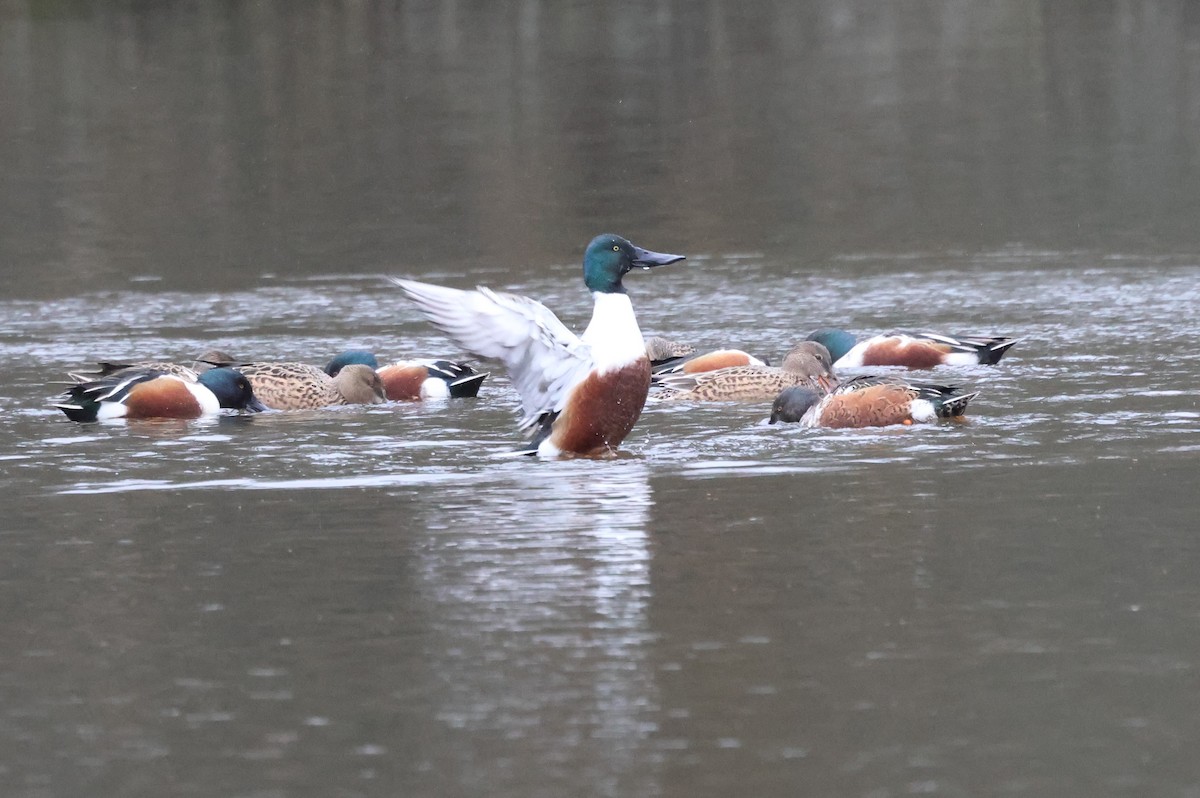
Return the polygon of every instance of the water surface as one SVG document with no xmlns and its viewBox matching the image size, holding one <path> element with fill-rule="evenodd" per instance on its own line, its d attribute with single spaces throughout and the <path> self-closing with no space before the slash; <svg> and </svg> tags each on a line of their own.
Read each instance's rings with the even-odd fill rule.
<svg viewBox="0 0 1200 798">
<path fill-rule="evenodd" d="M 0 269 L 0 496 L 0 786 L 4 796 L 729 795 L 1198 795 L 1199 716 L 1195 513 L 1200 257 L 1196 242 L 1200 35 L 1191 9 L 1168 3 L 871 4 L 834 1 L 811 4 L 345 4 L 135 5 L 0 3 Z M 979 389 L 966 422 L 854 432 L 766 426 L 766 405 L 650 405 L 616 460 L 514 459 L 516 396 L 498 369 L 475 400 L 168 422 L 73 425 L 48 404 L 65 372 L 108 357 L 188 358 L 214 345 L 246 357 L 320 361 L 352 345 L 390 356 L 462 354 L 424 323 L 380 275 L 405 274 L 464 287 L 479 282 L 541 299 L 578 331 L 591 313 L 577 265 L 585 241 L 605 229 L 690 260 L 626 280 L 644 330 L 709 346 L 736 345 L 774 360 L 817 326 L 1018 335 L 1022 339 L 1000 365 L 917 374 Z"/>
</svg>

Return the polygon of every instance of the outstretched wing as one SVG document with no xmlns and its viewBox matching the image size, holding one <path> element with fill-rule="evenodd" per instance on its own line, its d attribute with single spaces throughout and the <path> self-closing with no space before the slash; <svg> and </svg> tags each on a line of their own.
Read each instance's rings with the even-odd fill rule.
<svg viewBox="0 0 1200 798">
<path fill-rule="evenodd" d="M 590 347 L 562 324 L 552 312 L 540 303 L 525 297 L 492 291 L 483 287 L 468 291 L 397 278 L 388 278 L 404 291 L 430 321 L 466 349 L 480 356 L 501 360 L 509 372 L 511 381 L 521 397 L 523 414 L 520 423 L 522 430 L 531 427 L 545 414 L 560 412 L 564 407 L 568 391 L 592 369 L 594 363 Z"/>
</svg>

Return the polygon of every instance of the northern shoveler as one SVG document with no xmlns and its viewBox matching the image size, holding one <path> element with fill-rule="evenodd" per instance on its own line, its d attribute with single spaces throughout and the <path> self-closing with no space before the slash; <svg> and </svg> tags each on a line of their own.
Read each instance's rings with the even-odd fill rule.
<svg viewBox="0 0 1200 798">
<path fill-rule="evenodd" d="M 675 341 L 659 336 L 645 337 L 646 353 L 653 370 L 670 366 L 680 362 L 685 358 L 695 353 L 695 347 L 685 343 Z"/>
<path fill-rule="evenodd" d="M 293 410 L 316 409 L 338 405 L 383 403 L 386 399 L 382 382 L 378 374 L 369 366 L 358 364 L 348 365 L 341 369 L 336 377 L 331 377 L 318 367 L 296 362 L 253 362 L 236 366 L 250 379 L 257 397 L 268 407 L 279 410 Z"/>
<path fill-rule="evenodd" d="M 165 418 L 194 418 L 218 412 L 221 408 L 240 409 L 255 412 L 266 409 L 255 396 L 250 381 L 242 374 L 232 368 L 214 368 L 200 373 L 194 382 L 181 377 L 150 370 L 124 372 L 71 386 L 54 406 L 62 410 L 71 421 L 84 422 L 121 418 L 132 419 Z"/>
<path fill-rule="evenodd" d="M 739 349 L 719 349 L 679 360 L 673 363 L 669 363 L 653 369 L 654 375 L 677 374 L 695 374 L 740 366 L 769 366 L 768 362 Z"/>
<path fill-rule="evenodd" d="M 822 329 L 809 334 L 808 340 L 820 342 L 828 348 L 833 358 L 835 368 L 848 368 L 868 366 L 901 366 L 913 369 L 927 369 L 942 365 L 995 365 L 1019 339 L 999 336 L 967 336 L 955 337 L 932 333 L 897 333 L 875 336 L 858 342 L 848 331 L 837 329 Z"/>
<path fill-rule="evenodd" d="M 798 422 L 807 427 L 855 428 L 924 422 L 961 416 L 977 393 L 963 393 L 955 386 L 905 382 L 895 378 L 866 375 L 847 380 L 826 394 L 804 387 L 792 387 L 781 392 L 774 402 L 769 422 Z"/>
<path fill-rule="evenodd" d="M 136 372 L 155 371 L 180 377 L 191 382 L 196 382 L 198 373 L 217 366 L 229 366 L 235 363 L 236 359 L 221 350 L 212 349 L 198 355 L 190 366 L 171 362 L 155 361 L 132 361 L 128 362 L 108 361 L 100 361 L 96 362 L 97 370 L 92 372 L 68 372 L 68 376 L 77 383 L 83 383 L 95 381 L 111 375 L 131 374 Z"/>
<path fill-rule="evenodd" d="M 395 401 L 416 400 L 436 398 L 475 398 L 483 381 L 490 375 L 486 372 L 480 373 L 466 363 L 440 359 L 416 359 L 391 363 L 380 367 L 374 353 L 363 350 L 348 350 L 334 357 L 324 368 L 326 374 L 334 378 L 344 366 L 356 363 L 374 368 L 381 379 L 387 400 Z"/>
<path fill-rule="evenodd" d="M 482 287 L 467 291 L 392 277 L 430 321 L 472 353 L 503 361 L 523 404 L 519 428 L 536 432 L 527 453 L 548 456 L 563 454 L 595 455 L 612 453 L 632 429 L 642 411 L 650 387 L 651 371 L 644 340 L 621 278 L 636 267 L 647 269 L 683 260 L 685 256 L 647 251 L 614 234 L 594 237 L 585 250 L 583 262 L 584 282 L 595 298 L 592 319 L 581 337 L 569 331 L 549 309 L 535 300 Z"/>
<path fill-rule="evenodd" d="M 829 352 L 823 345 L 810 341 L 803 341 L 795 345 L 784 358 L 781 368 L 762 365 L 743 365 L 696 373 L 665 374 L 658 377 L 658 383 L 663 389 L 656 398 L 671 399 L 721 401 L 770 401 L 786 387 L 803 385 L 826 391 L 836 384 L 837 380 L 833 372 Z"/>
</svg>

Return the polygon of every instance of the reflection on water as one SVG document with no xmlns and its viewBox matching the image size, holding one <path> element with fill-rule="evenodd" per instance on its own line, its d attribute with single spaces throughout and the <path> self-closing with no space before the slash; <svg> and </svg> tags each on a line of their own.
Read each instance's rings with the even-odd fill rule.
<svg viewBox="0 0 1200 798">
<path fill-rule="evenodd" d="M 886 789 L 898 779 L 953 792 L 981 776 L 956 774 L 957 751 L 970 744 L 991 767 L 1008 770 L 1053 750 L 1051 767 L 1015 791 L 1070 793 L 1061 774 L 1082 767 L 1071 716 L 1091 728 L 1132 718 L 1149 730 L 1189 723 L 1187 701 L 1146 709 L 1134 696 L 1172 679 L 1195 653 L 1175 639 L 1172 606 L 1189 607 L 1190 503 L 1183 497 L 1199 446 L 1200 409 L 1185 387 L 1193 382 L 1200 268 L 1180 259 L 1099 259 L 1082 253 L 985 253 L 951 260 L 966 278 L 930 292 L 929 275 L 942 275 L 948 263 L 933 255 L 848 257 L 835 273 L 791 271 L 763 256 L 709 257 L 702 270 L 681 271 L 653 299 L 635 292 L 645 329 L 678 335 L 702 346 L 732 343 L 776 357 L 800 334 L 831 321 L 865 332 L 896 327 L 987 331 L 1022 337 L 1002 364 L 925 375 L 982 390 L 966 422 L 869 431 L 805 430 L 764 424 L 766 406 L 652 404 L 616 461 L 539 461 L 506 456 L 517 444 L 514 394 L 500 373 L 478 399 L 170 422 L 72 425 L 46 406 L 46 376 L 115 353 L 181 357 L 215 343 L 239 351 L 316 360 L 353 342 L 400 356 L 446 345 L 377 281 L 324 286 L 303 321 L 290 309 L 311 292 L 311 282 L 230 293 L 193 304 L 234 309 L 241 328 L 167 327 L 162 309 L 192 298 L 189 294 L 92 294 L 55 302 L 78 321 L 69 336 L 56 317 L 30 318 L 23 302 L 1 302 L 0 355 L 10 373 L 0 466 L 9 504 L 8 584 L 28 586 L 32 574 L 65 590 L 27 591 L 19 627 L 8 629 L 11 739 L 32 733 L 54 738 L 76 765 L 66 780 L 51 777 L 43 757 L 26 751 L 22 769 L 88 791 L 90 774 L 123 774 L 123 762 L 179 760 L 191 750 L 186 781 L 214 768 L 236 793 L 241 768 L 230 763 L 292 762 L 273 780 L 295 786 L 308 770 L 299 763 L 320 762 L 330 781 L 402 785 L 432 795 L 447 788 L 520 795 L 531 790 L 530 772 L 549 785 L 583 780 L 602 794 L 655 794 L 685 783 L 726 793 L 785 794 L 787 785 L 809 777 L 832 793 Z M 537 296 L 553 295 L 569 324 L 587 316 L 587 295 L 558 277 L 531 277 L 519 289 Z M 1046 705 L 1042 687 L 1058 685 L 1054 714 L 1030 728 L 1026 718 Z M 107 331 L 119 316 L 145 332 L 135 342 Z M 91 717 L 69 741 L 44 730 Z M 1111 756 L 1110 775 L 1138 769 L 1124 756 Z M 56 682 L 41 675 L 46 659 L 66 664 Z M 1119 731 L 1096 744 L 1112 753 L 1127 744 Z"/>
<path fill-rule="evenodd" d="M 831 794 L 926 781 L 937 791 L 968 795 L 980 775 L 955 766 L 964 744 L 982 753 L 983 769 L 1011 770 L 1052 750 L 1055 766 L 1033 771 L 1014 791 L 1065 793 L 1088 754 L 1073 743 L 1083 730 L 1135 722 L 1150 730 L 1145 752 L 1166 728 L 1192 725 L 1188 701 L 1140 708 L 1136 695 L 1171 687 L 1196 653 L 1175 632 L 1193 607 L 1190 484 L 1200 411 L 1191 394 L 1200 268 L 1181 258 L 1103 259 L 1083 253 L 1003 252 L 964 257 L 859 255 L 831 274 L 790 270 L 764 256 L 715 257 L 637 300 L 644 327 L 710 346 L 732 343 L 776 357 L 800 335 L 831 320 L 864 332 L 897 327 L 1002 332 L 1023 339 L 998 367 L 957 368 L 921 376 L 968 383 L 982 391 L 965 422 L 876 430 L 809 430 L 765 425 L 766 406 L 651 404 L 616 461 L 514 459 L 516 395 L 498 373 L 476 399 L 167 422 L 74 425 L 49 408 L 46 377 L 110 354 L 181 357 L 211 345 L 316 361 L 352 342 L 399 356 L 446 346 L 379 281 L 321 285 L 321 299 L 295 312 L 313 281 L 221 295 L 141 294 L 84 295 L 53 303 L 79 321 L 68 333 L 56 317 L 30 318 L 23 301 L 0 302 L 0 358 L 9 368 L 0 477 L 9 496 L 6 583 L 22 587 L 22 613 L 9 620 L 7 737 L 49 740 L 76 766 L 60 777 L 35 750 L 18 755 L 23 770 L 76 794 L 145 760 L 187 761 L 185 780 L 236 793 L 251 762 L 286 762 L 272 783 L 299 790 L 319 762 L 327 783 L 389 783 L 430 795 L 454 788 L 517 795 L 538 784 L 590 784 L 598 794 L 658 794 L 681 784 L 726 793 L 780 794 L 809 777 Z M 553 298 L 569 324 L 587 317 L 587 294 L 555 277 L 530 276 L 519 291 Z M 1109 753 L 1108 775 L 1143 785 L 1183 783 L 1180 771 L 1139 779 L 1120 730 L 1095 743 Z M 195 298 L 198 315 L 234 308 L 238 327 L 166 326 L 164 309 Z M 145 331 L 133 342 L 109 333 L 115 317 Z M 951 260 L 963 278 L 931 292 Z"/>
<path fill-rule="evenodd" d="M 476 775 L 484 792 L 493 778 L 505 783 L 522 777 L 514 768 L 533 767 L 564 780 L 604 762 L 604 774 L 622 793 L 653 794 L 650 772 L 634 772 L 633 763 L 652 731 L 658 705 L 648 647 L 654 641 L 646 617 L 651 592 L 647 524 L 653 499 L 644 462 L 576 463 L 564 468 L 530 467 L 511 472 L 503 483 L 424 511 L 425 538 L 415 570 L 433 608 L 432 629 L 426 643 L 432 656 L 428 664 L 446 687 L 435 718 L 452 729 L 492 736 L 497 765 Z M 505 751 L 525 748 L 534 737 L 534 761 L 512 759 Z M 472 766 L 465 751 L 442 766 Z M 466 538 L 456 532 L 464 526 L 489 532 Z"/>
<path fill-rule="evenodd" d="M 1013 2 L 981 10 L 942 0 L 887 4 L 832 0 L 801 4 L 760 0 L 730 8 L 708 3 L 559 4 L 525 0 L 513 6 L 344 3 L 305 5 L 276 1 L 220 6 L 6 5 L 0 27 L 0 162 L 0 257 L 20 280 L 11 290 L 38 297 L 125 285 L 199 288 L 254 285 L 261 276 L 424 268 L 479 274 L 559 261 L 604 227 L 632 234 L 654 228 L 690 251 L 769 252 L 803 264 L 847 252 L 993 249 L 1021 241 L 1053 249 L 1159 252 L 1191 247 L 1199 195 L 1193 156 L 1200 134 L 1200 31 L 1188 3 Z"/>
</svg>

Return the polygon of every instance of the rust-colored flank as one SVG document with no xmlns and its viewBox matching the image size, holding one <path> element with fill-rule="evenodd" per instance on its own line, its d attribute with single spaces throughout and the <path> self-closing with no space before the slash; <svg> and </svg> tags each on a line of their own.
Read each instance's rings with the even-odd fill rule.
<svg viewBox="0 0 1200 798">
<path fill-rule="evenodd" d="M 383 383 L 387 399 L 393 401 L 412 400 L 421 399 L 421 386 L 430 374 L 425 366 L 417 365 L 390 365 L 379 369 L 379 375 Z"/>
<path fill-rule="evenodd" d="M 905 366 L 916 369 L 932 368 L 942 363 L 945 354 L 951 351 L 951 347 L 944 344 L 925 341 L 906 341 L 895 339 L 888 339 L 870 346 L 863 352 L 863 366 Z"/>
<path fill-rule="evenodd" d="M 880 384 L 853 391 L 831 395 L 821 413 L 819 421 L 821 426 L 832 428 L 856 428 L 868 426 L 882 426 L 911 423 L 912 419 L 910 410 L 914 394 L 907 386 L 894 384 Z"/>
<path fill-rule="evenodd" d="M 645 403 L 651 379 L 650 365 L 648 358 L 642 358 L 622 368 L 600 376 L 594 372 L 573 389 L 567 405 L 554 423 L 550 441 L 563 452 L 588 455 L 602 454 L 614 450 L 629 433 L 638 419 Z"/>
<path fill-rule="evenodd" d="M 159 378 L 135 385 L 131 388 L 125 401 L 126 413 L 125 417 L 131 419 L 160 418 L 194 418 L 202 415 L 202 407 L 187 385 L 179 380 Z"/>
<path fill-rule="evenodd" d="M 684 363 L 682 369 L 683 373 L 696 373 L 712 371 L 727 367 L 751 365 L 751 360 L 747 353 L 737 350 L 717 350 L 697 357 Z"/>
</svg>

